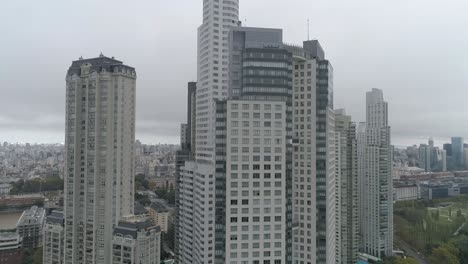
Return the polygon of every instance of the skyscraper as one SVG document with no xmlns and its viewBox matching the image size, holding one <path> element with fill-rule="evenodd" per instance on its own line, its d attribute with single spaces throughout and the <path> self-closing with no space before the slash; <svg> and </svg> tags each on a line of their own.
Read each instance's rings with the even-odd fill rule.
<svg viewBox="0 0 468 264">
<path fill-rule="evenodd" d="M 194 158 L 195 138 L 195 129 L 196 119 L 195 115 L 196 101 L 196 82 L 188 82 L 187 93 L 187 123 L 181 125 L 181 149 L 176 151 L 176 166 L 175 171 L 176 183 L 175 194 L 176 198 L 175 200 L 176 204 L 175 225 L 174 240 L 175 238 L 174 248 L 176 261 L 181 261 L 178 259 L 180 255 L 179 253 L 180 239 L 181 234 L 179 231 L 179 224 L 180 226 L 179 217 L 179 211 L 183 203 L 181 203 L 180 189 L 181 185 L 181 168 L 185 166 L 185 162 L 189 161 Z M 185 124 L 185 130 L 183 128 Z"/>
<path fill-rule="evenodd" d="M 431 172 L 431 155 L 432 157 L 431 147 L 427 145 L 423 144 L 421 144 L 419 148 L 419 167 L 423 169 L 427 172 Z"/>
<path fill-rule="evenodd" d="M 452 155 L 454 158 L 455 164 L 457 167 L 457 169 L 463 169 L 464 167 L 464 139 L 461 137 L 452 137 L 451 142 L 452 150 L 451 148 Z"/>
<path fill-rule="evenodd" d="M 450 143 L 445 143 L 447 144 L 443 144 L 443 149 L 447 152 L 447 156 L 450 156 L 451 158 L 452 154 L 452 144 Z"/>
<path fill-rule="evenodd" d="M 441 154 L 442 170 L 443 172 L 447 171 L 447 154 L 446 150 L 441 150 Z"/>
<path fill-rule="evenodd" d="M 214 163 L 215 141 L 215 100 L 223 99 L 227 98 L 228 82 L 228 39 L 230 28 L 239 24 L 239 4 L 238 0 L 223 1 L 213 0 L 203 0 L 203 23 L 198 29 L 198 74 L 196 108 L 196 143 L 195 151 L 197 160 L 206 160 Z"/>
<path fill-rule="evenodd" d="M 215 234 L 224 234 L 224 224 L 215 225 L 215 214 L 208 212 L 201 214 L 199 210 L 204 208 L 214 210 L 213 203 L 217 203 L 217 208 L 222 211 L 224 195 L 222 180 L 215 182 L 222 186 L 216 186 L 217 196 L 215 200 L 213 180 L 208 177 L 214 177 L 216 172 L 215 159 L 216 137 L 216 102 L 227 98 L 228 84 L 229 51 L 228 44 L 229 32 L 232 27 L 238 26 L 239 6 L 238 0 L 225 1 L 211 0 L 203 0 L 203 23 L 198 29 L 198 55 L 197 70 L 198 78 L 197 83 L 189 83 L 189 96 L 188 109 L 195 114 L 188 118 L 188 124 L 191 138 L 189 154 L 183 166 L 179 166 L 178 181 L 179 188 L 177 192 L 178 204 L 178 210 L 176 230 L 176 259 L 181 263 L 211 263 L 224 261 L 224 237 L 215 237 Z M 206 188 L 213 190 L 211 195 L 201 193 L 198 188 Z M 196 223 L 197 227 L 189 226 Z M 219 211 L 217 214 L 225 215 Z"/>
<path fill-rule="evenodd" d="M 366 222 L 362 220 L 366 218 L 368 213 L 364 210 L 365 206 L 366 198 L 365 188 L 366 158 L 365 159 L 366 151 L 366 122 L 359 122 L 357 128 L 357 137 L 356 135 L 357 143 L 357 157 L 358 165 L 357 163 L 358 171 L 358 199 L 359 221 L 359 230 L 360 242 L 359 248 L 362 252 L 363 229 L 364 231 Z"/>
<path fill-rule="evenodd" d="M 215 171 L 210 161 L 185 162 L 185 166 L 181 167 L 179 224 L 179 258 L 181 263 L 228 263 L 248 261 L 254 263 L 286 263 L 291 249 L 291 228 L 287 205 L 291 203 L 290 195 L 291 163 L 292 85 L 291 53 L 284 48 L 282 42 L 282 31 L 277 29 L 243 28 L 233 28 L 230 35 L 229 86 L 229 99 L 216 101 Z"/>
<path fill-rule="evenodd" d="M 351 116 L 346 115 L 344 109 L 337 109 L 335 117 L 335 129 L 339 144 L 339 148 L 337 148 L 337 172 L 336 178 L 337 186 L 337 248 L 337 263 L 348 264 L 356 263 L 359 246 L 359 224 L 358 193 L 358 174 L 356 126 L 351 120 Z"/>
<path fill-rule="evenodd" d="M 239 27 L 231 30 L 229 46 L 230 50 L 229 73 L 229 100 L 219 103 L 225 106 L 225 159 L 225 242 L 226 254 L 225 263 L 252 261 L 252 263 L 291 263 L 292 240 L 291 205 L 292 105 L 292 54 L 284 47 L 282 39 L 282 29 L 253 28 Z M 217 167 L 222 164 L 217 155 Z M 221 134 L 222 129 L 217 129 L 217 134 Z M 216 177 L 223 177 L 218 172 Z"/>
<path fill-rule="evenodd" d="M 65 147 L 66 152 L 65 171 L 65 240 L 64 263 L 111 263 L 111 257 L 113 228 L 123 216 L 133 214 L 134 198 L 134 153 L 135 131 L 135 103 L 136 73 L 134 68 L 125 65 L 120 61 L 102 56 L 91 59 L 80 59 L 73 62 L 66 75 L 66 124 Z"/>
<path fill-rule="evenodd" d="M 293 237 L 293 261 L 301 263 L 336 263 L 336 210 L 335 147 L 335 133 L 334 128 L 335 124 L 333 106 L 333 69 L 329 61 L 325 59 L 324 51 L 317 40 L 303 42 L 303 47 L 297 46 L 286 46 L 293 54 L 293 140 L 294 144 L 293 155 L 293 224 L 294 228 Z"/>
<path fill-rule="evenodd" d="M 366 96 L 366 128 L 365 132 L 366 138 L 364 148 L 365 154 L 359 158 L 365 158 L 362 162 L 364 165 L 364 174 L 359 176 L 362 177 L 361 187 L 362 195 L 361 222 L 362 248 L 364 252 L 379 258 L 393 255 L 393 185 L 391 171 L 392 166 L 390 142 L 390 128 L 388 125 L 388 104 L 384 100 L 382 91 L 378 89 L 372 89 Z"/>
</svg>

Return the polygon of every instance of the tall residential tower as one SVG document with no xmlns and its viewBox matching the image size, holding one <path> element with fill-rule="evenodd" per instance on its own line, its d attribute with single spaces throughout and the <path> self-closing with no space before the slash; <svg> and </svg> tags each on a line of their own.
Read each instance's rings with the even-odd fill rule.
<svg viewBox="0 0 468 264">
<path fill-rule="evenodd" d="M 337 189 L 337 263 L 348 264 L 352 264 L 357 262 L 357 257 L 359 246 L 359 224 L 358 189 L 358 173 L 357 150 L 356 125 L 351 120 L 351 116 L 346 115 L 344 109 L 335 110 L 335 129 L 339 144 L 339 148 L 337 147 L 337 175 L 336 174 Z"/>
<path fill-rule="evenodd" d="M 360 157 L 364 166 L 361 185 L 362 199 L 361 220 L 362 250 L 366 253 L 379 258 L 393 255 L 393 186 L 391 170 L 392 166 L 390 139 L 390 128 L 388 124 L 388 104 L 384 100 L 382 91 L 378 89 L 372 89 L 366 96 L 366 121 L 364 155 Z"/>
<path fill-rule="evenodd" d="M 304 41 L 303 47 L 295 46 L 287 46 L 293 54 L 293 141 L 293 205 L 293 263 L 318 263 L 323 264 L 336 262 L 336 189 L 335 166 L 335 141 L 333 101 L 333 68 L 329 61 L 325 59 L 325 54 L 318 40 Z"/>
<path fill-rule="evenodd" d="M 125 65 L 120 61 L 102 56 L 91 59 L 81 59 L 73 62 L 66 75 L 66 125 L 65 148 L 66 153 L 65 168 L 65 220 L 64 263 L 89 264 L 111 263 L 113 228 L 123 216 L 133 214 L 134 198 L 134 153 L 135 131 L 135 103 L 136 73 L 134 68 Z"/>
<path fill-rule="evenodd" d="M 198 29 L 198 76 L 196 106 L 196 126 L 195 151 L 197 160 L 204 160 L 214 162 L 215 150 L 215 100 L 224 99 L 227 97 L 228 84 L 228 40 L 230 28 L 238 25 L 239 21 L 239 0 L 203 0 L 203 23 Z"/>
</svg>

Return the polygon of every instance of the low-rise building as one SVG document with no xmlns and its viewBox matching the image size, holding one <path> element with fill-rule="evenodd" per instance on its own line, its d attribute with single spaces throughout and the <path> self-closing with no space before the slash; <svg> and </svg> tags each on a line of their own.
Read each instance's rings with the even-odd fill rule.
<svg viewBox="0 0 468 264">
<path fill-rule="evenodd" d="M 421 198 L 428 200 L 446 198 L 450 197 L 454 197 L 463 194 L 468 194 L 468 183 L 460 184 L 448 182 L 449 183 L 442 183 L 444 184 L 436 183 L 421 184 Z"/>
<path fill-rule="evenodd" d="M 0 205 L 4 206 L 13 207 L 20 207 L 22 208 L 26 206 L 31 206 L 44 203 L 44 196 L 43 196 L 39 194 L 31 194 L 27 195 L 16 195 L 0 196 Z"/>
<path fill-rule="evenodd" d="M 17 233 L 11 232 L 6 232 L 4 233 L 0 233 L 0 263 L 15 264 L 23 264 L 22 238 Z"/>
<path fill-rule="evenodd" d="M 160 239 L 161 229 L 153 224 L 150 219 L 133 217 L 122 221 L 114 228 L 112 243 L 112 264 L 160 264 Z"/>
<path fill-rule="evenodd" d="M 7 183 L 0 183 L 0 196 L 7 195 L 8 195 L 10 191 L 12 188 L 11 184 Z"/>
<path fill-rule="evenodd" d="M 149 209 L 149 214 L 154 224 L 160 227 L 162 232 L 167 233 L 172 219 L 172 212 L 166 208 L 163 207 L 156 204 L 152 204 Z"/>
<path fill-rule="evenodd" d="M 45 212 L 44 208 L 39 208 L 36 206 L 32 206 L 29 210 L 25 210 L 20 218 L 17 223 L 16 227 L 16 231 L 23 239 L 23 247 L 27 249 L 34 249 L 42 246 L 44 219 L 45 221 Z"/>
<path fill-rule="evenodd" d="M 398 180 L 404 175 L 412 175 L 424 173 L 425 171 L 424 169 L 417 167 L 411 167 L 402 165 L 398 164 L 400 165 L 394 165 L 392 169 L 392 175 L 394 180 Z"/>
<path fill-rule="evenodd" d="M 169 188 L 175 188 L 175 177 L 165 177 L 161 178 L 156 178 L 149 180 L 149 185 L 150 189 Z"/>
<path fill-rule="evenodd" d="M 394 200 L 397 201 L 401 201 L 416 200 L 420 198 L 420 194 L 418 185 L 414 184 L 405 184 L 397 183 L 395 184 L 394 185 Z"/>
<path fill-rule="evenodd" d="M 44 229 L 43 254 L 43 264 L 62 264 L 64 257 L 64 217 L 63 212 L 53 211 L 46 219 Z"/>
</svg>

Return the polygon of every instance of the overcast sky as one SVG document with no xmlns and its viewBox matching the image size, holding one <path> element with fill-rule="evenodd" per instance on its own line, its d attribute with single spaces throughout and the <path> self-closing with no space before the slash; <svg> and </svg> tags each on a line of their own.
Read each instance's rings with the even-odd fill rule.
<svg viewBox="0 0 468 264">
<path fill-rule="evenodd" d="M 3 1 L 0 10 L 0 141 L 27 142 L 64 142 L 65 74 L 72 61 L 81 56 L 86 58 L 98 56 L 100 52 L 107 56 L 114 56 L 137 70 L 137 137 L 146 143 L 178 143 L 179 125 L 186 119 L 186 82 L 196 80 L 196 33 L 202 19 L 202 0 L 180 0 L 176 1 L 148 0 L 121 1 L 117 0 L 26 0 L 22 1 Z M 319 39 L 334 68 L 334 84 L 335 106 L 346 108 L 356 122 L 365 120 L 365 92 L 374 87 L 384 90 L 385 99 L 389 102 L 393 141 L 397 145 L 419 144 L 432 135 L 439 144 L 452 136 L 468 136 L 468 2 L 464 0 L 286 0 L 240 0 L 240 18 L 246 26 L 283 28 L 285 42 L 301 44 L 307 37 L 307 19 L 310 18 L 310 39 Z"/>
</svg>

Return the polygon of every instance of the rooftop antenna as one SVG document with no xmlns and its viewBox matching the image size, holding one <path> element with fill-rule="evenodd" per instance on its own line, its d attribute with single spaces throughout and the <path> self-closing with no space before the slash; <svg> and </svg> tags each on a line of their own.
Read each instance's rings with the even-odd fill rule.
<svg viewBox="0 0 468 264">
<path fill-rule="evenodd" d="M 307 40 L 310 41 L 310 21 L 311 20 L 307 19 Z"/>
</svg>

